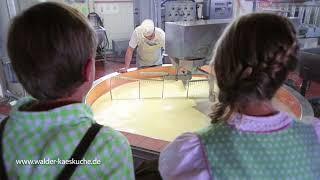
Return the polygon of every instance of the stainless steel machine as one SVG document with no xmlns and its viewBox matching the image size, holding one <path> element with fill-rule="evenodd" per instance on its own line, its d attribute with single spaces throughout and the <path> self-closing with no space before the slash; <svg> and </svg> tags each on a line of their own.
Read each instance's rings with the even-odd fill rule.
<svg viewBox="0 0 320 180">
<path fill-rule="evenodd" d="M 193 74 L 199 74 L 198 67 L 202 66 L 208 63 L 211 59 L 212 55 L 212 51 L 216 42 L 219 38 L 225 28 L 231 20 L 201 20 L 203 21 L 185 22 L 166 22 L 166 52 L 168 56 L 176 67 L 176 79 L 180 79 L 184 84 L 189 86 Z M 209 83 L 209 98 L 211 102 L 215 101 L 214 83 L 212 79 L 207 79 L 206 83 Z"/>
<path fill-rule="evenodd" d="M 205 15 L 209 18 L 207 19 L 227 19 L 232 18 L 233 14 L 233 0 L 207 0 L 205 1 L 206 5 L 205 6 L 207 14 Z"/>
<path fill-rule="evenodd" d="M 164 29 L 166 22 L 191 21 L 203 20 L 214 19 L 229 19 L 233 17 L 233 0 L 152 0 L 148 1 L 140 0 L 133 0 L 134 12 L 134 23 L 136 27 L 145 19 L 151 19 L 155 22 L 156 26 Z"/>
<path fill-rule="evenodd" d="M 184 66 L 187 70 L 192 71 L 193 68 L 204 65 L 206 61 L 210 60 L 213 48 L 215 43 L 221 35 L 223 31 L 227 25 L 231 20 L 200 20 L 202 21 L 186 22 L 166 22 L 166 52 L 175 65 L 179 66 Z"/>
</svg>

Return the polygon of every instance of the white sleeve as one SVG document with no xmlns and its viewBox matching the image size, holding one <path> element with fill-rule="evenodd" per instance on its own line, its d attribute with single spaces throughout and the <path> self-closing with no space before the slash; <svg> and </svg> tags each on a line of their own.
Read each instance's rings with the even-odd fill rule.
<svg viewBox="0 0 320 180">
<path fill-rule="evenodd" d="M 205 153 L 199 138 L 196 134 L 190 133 L 186 133 L 176 138 L 172 143 L 170 143 L 166 148 L 166 149 L 161 152 L 159 160 L 159 170 L 161 175 L 164 180 L 211 180 L 210 172 L 208 166 Z"/>
<path fill-rule="evenodd" d="M 135 31 L 133 32 L 131 38 L 129 42 L 129 46 L 134 49 L 135 48 L 137 47 L 138 43 L 138 39 L 137 30 L 133 30 Z"/>
<path fill-rule="evenodd" d="M 160 30 L 161 34 L 161 44 L 164 50 L 165 48 L 165 32 L 161 29 L 160 28 L 161 32 Z"/>
</svg>

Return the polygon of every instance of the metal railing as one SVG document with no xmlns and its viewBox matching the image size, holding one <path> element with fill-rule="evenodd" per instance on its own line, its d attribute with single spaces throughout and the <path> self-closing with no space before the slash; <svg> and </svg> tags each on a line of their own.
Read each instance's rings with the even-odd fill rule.
<svg viewBox="0 0 320 180">
<path fill-rule="evenodd" d="M 272 11 L 280 15 L 282 15 L 288 17 L 295 17 L 299 19 L 301 24 L 312 26 L 316 26 L 319 27 L 320 25 L 320 5 L 319 3 L 315 4 L 311 4 L 291 3 L 274 3 L 269 6 L 270 7 L 264 8 L 266 7 L 261 7 L 260 6 L 259 11 Z"/>
<path fill-rule="evenodd" d="M 182 80 L 174 80 L 170 77 L 171 75 L 161 77 L 157 78 L 136 78 L 116 76 L 117 77 L 110 78 L 110 89 L 109 93 L 111 100 L 123 100 L 146 99 L 174 99 L 178 98 L 197 99 L 209 99 L 210 94 L 209 93 L 210 88 L 208 79 L 197 79 L 187 80 L 183 82 Z M 127 88 L 125 92 L 117 88 L 117 87 L 124 84 L 127 84 Z"/>
<path fill-rule="evenodd" d="M 14 71 L 11 63 L 9 59 L 9 58 L 4 57 L 0 59 L 1 61 L 5 79 L 6 86 L 4 86 L 5 88 L 3 93 L 4 97 L 8 99 L 9 103 L 11 101 L 17 100 L 21 97 L 23 97 L 27 96 L 27 95 L 26 91 L 22 88 L 21 92 L 17 93 L 10 89 L 10 85 L 17 86 L 21 85 L 18 80 L 16 75 Z"/>
</svg>

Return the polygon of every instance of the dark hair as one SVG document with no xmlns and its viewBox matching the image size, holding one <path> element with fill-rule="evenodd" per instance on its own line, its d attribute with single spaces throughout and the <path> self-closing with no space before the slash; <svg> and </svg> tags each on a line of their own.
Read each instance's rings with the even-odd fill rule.
<svg viewBox="0 0 320 180">
<path fill-rule="evenodd" d="M 93 30 L 87 21 L 85 17 L 76 10 L 68 6 L 56 3 L 41 3 L 30 8 L 14 19 L 10 28 L 9 33 L 7 46 L 10 58 L 14 69 L 20 81 L 28 93 L 39 100 L 51 100 L 67 96 L 70 94 L 85 81 L 84 70 L 85 66 L 90 58 L 94 58 L 97 45 L 97 41 Z"/>
<path fill-rule="evenodd" d="M 256 13 L 243 16 L 237 19 L 227 27 L 223 34 L 216 44 L 213 54 L 213 58 L 211 62 L 211 67 L 214 66 L 218 86 L 220 90 L 218 96 L 219 102 L 213 106 L 213 111 L 210 116 L 213 123 L 223 120 L 228 120 L 231 114 L 236 111 L 241 113 L 241 107 L 250 101 L 271 100 L 274 95 L 284 82 L 289 72 L 295 69 L 297 62 L 297 51 L 298 49 L 296 37 L 296 33 L 294 27 L 287 18 L 272 14 L 262 13 Z"/>
</svg>

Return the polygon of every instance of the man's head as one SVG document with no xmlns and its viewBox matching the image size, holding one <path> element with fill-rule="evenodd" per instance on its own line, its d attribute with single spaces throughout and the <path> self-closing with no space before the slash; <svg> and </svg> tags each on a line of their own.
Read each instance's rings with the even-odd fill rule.
<svg viewBox="0 0 320 180">
<path fill-rule="evenodd" d="M 40 100 L 52 100 L 69 96 L 76 90 L 85 83 L 91 85 L 94 77 L 94 65 L 93 61 L 97 45 L 97 41 L 93 30 L 88 23 L 85 17 L 76 10 L 64 5 L 55 3 L 42 3 L 30 8 L 14 19 L 10 28 L 7 47 L 13 67 L 20 81 L 29 94 Z"/>
<path fill-rule="evenodd" d="M 141 24 L 141 26 L 143 30 L 143 36 L 149 40 L 152 40 L 155 36 L 155 26 L 153 21 L 149 19 L 144 20 Z"/>
</svg>

